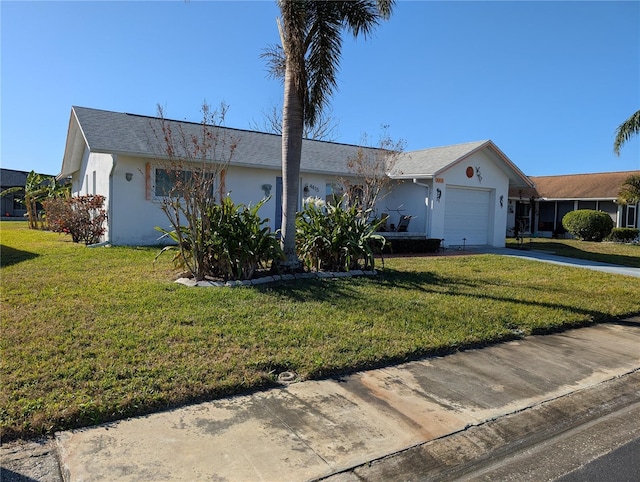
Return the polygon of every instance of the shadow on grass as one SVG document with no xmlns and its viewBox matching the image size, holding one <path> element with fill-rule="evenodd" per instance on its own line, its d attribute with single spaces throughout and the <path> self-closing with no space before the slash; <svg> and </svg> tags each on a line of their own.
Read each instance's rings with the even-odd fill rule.
<svg viewBox="0 0 640 482">
<path fill-rule="evenodd" d="M 633 256 L 611 253 L 599 253 L 583 250 L 573 245 L 560 242 L 536 242 L 532 244 L 524 243 L 522 247 L 514 245 L 507 245 L 508 248 L 526 250 L 539 250 L 553 252 L 554 255 L 566 257 L 606 263 L 622 266 L 636 268 L 640 268 L 640 247 L 638 247 L 638 256 Z"/>
<path fill-rule="evenodd" d="M 37 482 L 37 480 L 30 477 L 8 469 L 1 467 L 0 470 L 0 480 L 6 482 Z"/>
<path fill-rule="evenodd" d="M 34 259 L 40 255 L 32 252 L 19 250 L 14 248 L 3 245 L 0 245 L 0 267 L 4 267 L 13 265 L 27 260 Z"/>
<path fill-rule="evenodd" d="M 634 311 L 614 318 L 608 313 L 580 308 L 574 305 L 563 303 L 544 302 L 534 297 L 528 300 L 493 295 L 485 291 L 486 283 L 482 281 L 475 281 L 438 275 L 431 272 L 410 272 L 385 269 L 376 277 L 346 278 L 347 282 L 343 279 L 316 279 L 305 282 L 287 282 L 263 290 L 264 293 L 288 298 L 297 302 L 328 301 L 344 298 L 356 301 L 366 300 L 369 307 L 385 308 L 376 306 L 377 300 L 368 293 L 363 293 L 360 287 L 368 285 L 392 289 L 399 289 L 424 293 L 435 293 L 462 297 L 479 301 L 486 300 L 516 304 L 533 308 L 556 309 L 573 312 L 584 316 L 584 321 L 564 324 L 560 326 L 536 327 L 531 328 L 531 335 L 556 333 L 581 326 L 588 326 L 596 323 L 611 322 L 638 315 Z M 466 292 L 466 288 L 479 291 L 475 293 Z M 491 340 L 491 344 L 499 340 Z"/>
<path fill-rule="evenodd" d="M 485 292 L 481 293 L 475 293 L 461 292 L 454 288 L 448 294 L 481 300 L 487 300 L 517 304 L 526 306 L 565 310 L 584 315 L 587 320 L 574 323 L 566 323 L 560 326 L 538 327 L 532 328 L 531 335 L 550 334 L 582 326 L 586 326 L 598 323 L 615 322 L 624 323 L 623 319 L 637 317 L 640 313 L 636 311 L 625 313 L 614 318 L 608 313 L 595 310 L 583 309 L 569 304 L 544 302 L 537 300 L 522 300 L 508 297 L 491 295 Z M 474 282 L 467 280 L 440 278 L 430 273 L 410 273 L 387 270 L 384 282 L 393 287 L 410 290 L 418 290 L 429 292 L 428 286 L 434 286 L 434 281 L 440 280 L 439 286 L 457 287 L 462 286 L 478 289 L 487 286 L 484 282 Z"/>
</svg>

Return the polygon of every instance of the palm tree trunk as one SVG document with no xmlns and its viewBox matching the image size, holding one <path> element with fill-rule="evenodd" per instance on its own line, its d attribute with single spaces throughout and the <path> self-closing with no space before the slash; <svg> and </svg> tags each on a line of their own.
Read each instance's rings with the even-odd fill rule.
<svg viewBox="0 0 640 482">
<path fill-rule="evenodd" d="M 282 243 L 285 259 L 281 266 L 284 270 L 291 271 L 299 270 L 300 262 L 297 256 L 295 238 L 296 232 L 295 221 L 296 213 L 298 208 L 301 158 L 302 152 L 303 122 L 303 108 L 300 94 L 296 88 L 294 77 L 288 62 L 287 63 L 284 84 L 284 99 L 282 123 L 283 196 L 281 233 L 282 231 Z"/>
</svg>

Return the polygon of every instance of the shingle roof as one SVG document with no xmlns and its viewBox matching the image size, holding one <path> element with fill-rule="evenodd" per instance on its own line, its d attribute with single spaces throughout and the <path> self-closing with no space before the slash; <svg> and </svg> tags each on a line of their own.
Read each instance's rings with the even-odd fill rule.
<svg viewBox="0 0 640 482">
<path fill-rule="evenodd" d="M 458 163 L 463 161 L 478 151 L 482 151 L 495 162 L 497 167 L 503 171 L 509 178 L 511 186 L 529 187 L 531 182 L 503 152 L 490 140 L 484 140 L 453 145 L 402 153 L 398 161 L 390 173 L 390 177 L 398 179 L 425 178 L 431 178 L 437 176 L 445 170 Z"/>
<path fill-rule="evenodd" d="M 2 168 L 0 171 L 0 185 L 2 188 L 13 187 L 25 186 L 27 177 L 29 175 L 29 171 L 24 171 L 9 169 Z M 41 174 L 44 178 L 52 177 L 51 175 Z"/>
<path fill-rule="evenodd" d="M 165 150 L 160 118 L 73 106 L 64 158 L 60 177 L 68 176 L 80 168 L 80 161 L 86 144 L 92 152 L 123 154 L 152 158 L 163 158 Z M 395 178 L 430 177 L 481 149 L 485 149 L 508 175 L 513 185 L 529 185 L 528 178 L 490 141 L 479 141 L 402 153 L 390 176 Z M 233 165 L 281 169 L 281 135 L 221 127 L 222 138 L 238 141 L 232 160 Z M 348 160 L 357 156 L 359 149 L 378 150 L 354 145 L 304 139 L 302 149 L 301 172 L 327 173 L 344 177 L 352 174 L 347 167 Z M 174 133 L 184 132 L 186 138 L 197 135 L 202 128 L 202 124 L 171 120 L 166 120 Z M 228 153 L 224 152 L 215 160 L 228 160 Z"/>
<path fill-rule="evenodd" d="M 92 152 L 106 152 L 158 158 L 164 157 L 165 144 L 162 138 L 161 122 L 159 118 L 80 107 L 73 107 L 85 140 Z M 237 141 L 237 146 L 231 162 L 238 165 L 281 169 L 281 136 L 272 134 L 245 130 L 219 127 L 223 139 Z M 345 175 L 349 173 L 347 166 L 347 159 L 357 154 L 358 146 L 321 141 L 303 140 L 301 170 L 308 172 L 328 172 Z M 202 128 L 202 124 L 168 120 L 174 135 L 184 131 L 187 138 L 198 133 Z M 228 159 L 228 150 L 218 154 L 218 160 Z"/>
<path fill-rule="evenodd" d="M 535 184 L 535 190 L 526 190 L 510 189 L 510 197 L 520 197 L 527 199 L 532 197 L 550 199 L 616 199 L 620 189 L 630 175 L 635 174 L 640 175 L 640 171 L 625 171 L 617 172 L 548 176 L 531 176 L 530 178 Z"/>
<path fill-rule="evenodd" d="M 409 176 L 417 176 L 421 177 L 434 175 L 456 161 L 469 155 L 490 141 L 486 140 L 432 148 L 404 153 L 400 157 L 391 172 L 392 176 L 398 177 Z"/>
</svg>

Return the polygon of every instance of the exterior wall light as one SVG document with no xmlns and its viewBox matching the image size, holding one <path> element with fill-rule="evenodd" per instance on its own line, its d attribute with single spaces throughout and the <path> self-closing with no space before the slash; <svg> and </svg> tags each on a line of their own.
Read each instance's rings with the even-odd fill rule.
<svg viewBox="0 0 640 482">
<path fill-rule="evenodd" d="M 129 172 L 128 171 L 125 175 L 125 177 L 128 182 L 132 180 L 133 174 Z"/>
</svg>

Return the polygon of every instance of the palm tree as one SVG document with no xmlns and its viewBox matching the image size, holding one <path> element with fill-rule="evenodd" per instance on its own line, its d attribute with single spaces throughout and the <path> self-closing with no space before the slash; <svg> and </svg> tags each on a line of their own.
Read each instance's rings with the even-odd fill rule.
<svg viewBox="0 0 640 482">
<path fill-rule="evenodd" d="M 621 204 L 629 204 L 633 205 L 639 203 L 640 203 L 640 174 L 632 174 L 626 178 L 625 182 L 619 192 L 618 197 L 618 202 Z"/>
<path fill-rule="evenodd" d="M 614 144 L 614 151 L 616 155 L 620 156 L 620 149 L 624 143 L 625 143 L 632 137 L 640 132 L 640 110 L 639 110 L 633 114 L 617 128 Z"/>
<path fill-rule="evenodd" d="M 272 72 L 284 77 L 284 99 L 282 121 L 282 159 L 283 181 L 282 232 L 282 246 L 286 258 L 283 264 L 283 269 L 296 270 L 300 265 L 295 248 L 295 216 L 298 206 L 300 166 L 304 126 L 314 126 L 337 85 L 337 73 L 340 61 L 343 29 L 350 31 L 356 37 L 362 33 L 366 38 L 382 19 L 387 19 L 390 15 L 395 0 L 316 1 L 312 0 L 277 0 L 280 11 L 278 26 L 281 40 L 280 57 L 272 50 L 271 55 Z"/>
</svg>

